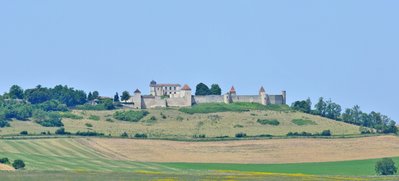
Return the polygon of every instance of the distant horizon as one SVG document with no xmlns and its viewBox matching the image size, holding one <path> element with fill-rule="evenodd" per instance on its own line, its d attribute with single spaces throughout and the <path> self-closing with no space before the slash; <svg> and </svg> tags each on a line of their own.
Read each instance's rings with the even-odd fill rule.
<svg viewBox="0 0 399 181">
<path fill-rule="evenodd" d="M 100 94 L 112 97 L 115 93 L 127 90 L 132 93 L 137 87 L 144 93 L 149 92 L 148 85 L 151 80 L 159 82 L 189 84 L 192 89 L 200 82 L 207 84 L 218 83 L 224 93 L 233 85 L 239 94 L 256 94 L 262 85 L 269 94 L 278 94 L 283 90 L 287 90 L 287 104 L 310 97 L 314 104 L 320 96 L 331 100 L 341 105 L 343 109 L 359 105 L 364 112 L 377 111 L 399 122 L 399 113 L 396 108 L 399 101 L 399 87 L 398 83 L 399 71 L 399 25 L 396 21 L 399 17 L 399 1 L 383 0 L 379 1 L 365 0 L 339 1 L 294 1 L 290 0 L 278 1 L 229 1 L 225 0 L 215 1 L 188 2 L 179 0 L 163 1 L 130 1 L 126 0 L 112 1 L 95 0 L 79 1 L 75 0 L 43 1 L 16 1 L 0 1 L 0 58 L 2 70 L 0 72 L 0 93 L 7 92 L 10 86 L 16 84 L 25 89 L 37 86 L 53 87 L 57 85 L 67 85 L 87 92 L 97 90 Z"/>
</svg>

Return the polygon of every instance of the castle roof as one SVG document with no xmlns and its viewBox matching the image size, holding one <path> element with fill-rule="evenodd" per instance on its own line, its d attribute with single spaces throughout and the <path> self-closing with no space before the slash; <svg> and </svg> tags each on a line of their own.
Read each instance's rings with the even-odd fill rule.
<svg viewBox="0 0 399 181">
<path fill-rule="evenodd" d="M 232 93 L 236 93 L 236 91 L 234 87 L 235 86 L 232 86 L 229 92 Z"/>
<path fill-rule="evenodd" d="M 157 84 L 156 81 L 152 80 L 150 83 L 150 85 L 156 85 Z"/>
<path fill-rule="evenodd" d="M 138 89 L 137 89 L 133 92 L 136 93 L 140 93 L 142 92 Z"/>
<path fill-rule="evenodd" d="M 265 90 L 263 86 L 262 85 L 259 91 L 260 92 L 265 92 Z"/>
<path fill-rule="evenodd" d="M 181 90 L 191 90 L 191 89 L 186 83 Z"/>
<path fill-rule="evenodd" d="M 150 84 L 150 87 L 179 87 L 182 85 L 178 84 Z"/>
</svg>

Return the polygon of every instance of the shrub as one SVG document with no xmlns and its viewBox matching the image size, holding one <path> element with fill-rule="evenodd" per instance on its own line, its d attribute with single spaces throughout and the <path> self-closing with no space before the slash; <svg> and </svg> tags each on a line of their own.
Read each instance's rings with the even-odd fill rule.
<svg viewBox="0 0 399 181">
<path fill-rule="evenodd" d="M 271 125 L 276 126 L 280 124 L 278 120 L 274 119 L 270 120 L 266 119 L 260 120 L 262 119 L 258 119 L 257 122 L 263 125 Z"/>
<path fill-rule="evenodd" d="M 383 158 L 382 160 L 377 162 L 375 166 L 375 170 L 378 175 L 393 175 L 397 173 L 397 168 L 393 160 L 389 158 Z"/>
<path fill-rule="evenodd" d="M 260 137 L 274 137 L 272 135 L 268 134 L 263 134 L 259 135 L 256 136 Z"/>
<path fill-rule="evenodd" d="M 111 118 L 107 118 L 106 121 L 109 122 L 114 122 Z"/>
<path fill-rule="evenodd" d="M 151 116 L 150 119 L 152 121 L 156 121 L 158 119 L 154 116 Z"/>
<path fill-rule="evenodd" d="M 65 129 L 66 128 L 60 128 L 56 130 L 55 133 L 55 134 L 60 135 L 67 135 L 72 134 L 70 132 L 66 132 Z"/>
<path fill-rule="evenodd" d="M 20 169 L 25 167 L 25 164 L 23 160 L 20 160 L 18 159 L 14 161 L 12 165 L 15 169 Z"/>
<path fill-rule="evenodd" d="M 20 135 L 28 135 L 28 131 L 22 131 L 21 130 Z"/>
<path fill-rule="evenodd" d="M 0 161 L 0 163 L 5 164 L 10 164 L 10 162 L 8 158 L 1 158 Z"/>
<path fill-rule="evenodd" d="M 247 136 L 246 133 L 240 132 L 242 133 L 239 133 L 235 134 L 235 137 L 238 138 L 246 137 Z"/>
<path fill-rule="evenodd" d="M 61 117 L 63 118 L 67 118 L 76 120 L 80 120 L 83 119 L 83 116 L 81 116 L 74 114 L 70 112 L 64 112 L 66 113 L 61 113 Z"/>
<path fill-rule="evenodd" d="M 321 136 L 331 136 L 332 135 L 330 130 L 324 130 L 321 132 Z"/>
<path fill-rule="evenodd" d="M 314 121 L 301 119 L 293 119 L 292 122 L 293 123 L 299 126 L 308 125 L 317 125 Z"/>
<path fill-rule="evenodd" d="M 50 100 L 39 104 L 36 104 L 35 107 L 42 110 L 47 112 L 52 111 L 61 111 L 63 112 L 68 111 L 68 107 L 64 104 L 61 103 L 61 102 L 54 100 Z"/>
<path fill-rule="evenodd" d="M 59 113 L 53 112 L 45 112 L 40 110 L 36 110 L 34 113 L 34 117 L 33 117 L 36 122 L 41 125 L 45 127 L 59 127 L 64 126 L 60 119 L 62 119 Z"/>
<path fill-rule="evenodd" d="M 312 133 L 304 132 L 298 133 L 300 132 L 290 132 L 286 135 L 289 136 L 313 136 L 313 134 Z"/>
<path fill-rule="evenodd" d="M 206 138 L 206 135 L 204 134 L 197 134 L 192 136 L 194 137 L 192 138 Z"/>
<path fill-rule="evenodd" d="M 125 121 L 137 122 L 147 115 L 148 115 L 148 112 L 146 111 L 134 111 L 131 110 L 127 111 L 118 111 L 114 113 L 113 117 L 118 120 Z"/>
<path fill-rule="evenodd" d="M 372 129 L 365 127 L 361 126 L 360 128 L 359 126 L 359 132 L 362 134 L 372 134 L 372 132 L 373 134 Z"/>
<path fill-rule="evenodd" d="M 128 137 L 128 134 L 125 132 L 121 134 L 121 137 Z"/>
<path fill-rule="evenodd" d="M 89 123 L 85 123 L 85 126 L 88 127 L 93 127 L 93 125 Z"/>
<path fill-rule="evenodd" d="M 99 121 L 100 119 L 100 117 L 95 115 L 90 115 L 88 119 L 96 121 Z"/>
<path fill-rule="evenodd" d="M 185 119 L 183 117 L 179 116 L 177 116 L 176 119 L 178 121 L 183 121 Z"/>
<path fill-rule="evenodd" d="M 78 131 L 76 134 L 76 135 L 83 136 L 104 136 L 104 133 L 100 133 L 87 131 L 88 132 L 82 132 Z"/>
<path fill-rule="evenodd" d="M 6 127 L 10 127 L 10 123 L 9 125 L 8 121 L 2 120 L 0 120 L 0 128 Z"/>
<path fill-rule="evenodd" d="M 142 133 L 138 133 L 133 136 L 136 138 L 147 138 L 147 135 L 143 133 L 141 134 Z"/>
<path fill-rule="evenodd" d="M 244 126 L 239 124 L 237 124 L 233 126 L 235 127 L 233 128 L 243 128 Z"/>
</svg>

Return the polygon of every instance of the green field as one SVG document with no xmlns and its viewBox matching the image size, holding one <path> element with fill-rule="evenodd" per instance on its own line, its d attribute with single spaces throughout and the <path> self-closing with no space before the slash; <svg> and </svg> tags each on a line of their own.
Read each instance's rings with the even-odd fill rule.
<svg viewBox="0 0 399 181">
<path fill-rule="evenodd" d="M 80 178 L 83 180 L 96 178 L 103 174 L 107 174 L 107 177 L 101 177 L 104 179 L 114 175 L 122 180 L 133 176 L 144 180 L 149 179 L 168 178 L 185 180 L 195 178 L 199 179 L 214 178 L 226 179 L 230 177 L 246 180 L 253 179 L 266 178 L 278 180 L 284 178 L 284 180 L 295 180 L 307 178 L 354 178 L 371 177 L 375 175 L 374 170 L 374 166 L 376 159 L 352 161 L 317 163 L 275 164 L 227 164 L 205 163 L 150 163 L 136 162 L 124 160 L 118 160 L 97 151 L 87 146 L 78 139 L 64 138 L 57 139 L 40 139 L 18 140 L 0 140 L 0 157 L 7 157 L 12 160 L 21 159 L 26 162 L 26 170 L 14 172 L 0 172 L 3 179 L 10 175 L 9 179 L 16 180 L 12 178 L 24 178 L 35 175 L 39 178 L 44 175 L 52 175 L 61 179 L 69 180 L 71 176 L 66 173 L 76 173 L 76 178 Z M 399 163 L 399 156 L 393 159 Z"/>
</svg>

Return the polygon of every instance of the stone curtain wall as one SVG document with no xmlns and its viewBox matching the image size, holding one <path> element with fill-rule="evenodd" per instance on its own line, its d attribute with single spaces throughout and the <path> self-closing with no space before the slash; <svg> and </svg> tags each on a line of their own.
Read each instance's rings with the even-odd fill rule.
<svg viewBox="0 0 399 181">
<path fill-rule="evenodd" d="M 162 99 L 159 97 L 143 97 L 142 102 L 142 107 L 143 109 L 148 108 L 162 107 L 166 107 L 166 99 Z"/>
<path fill-rule="evenodd" d="M 222 95 L 210 95 L 206 96 L 193 96 L 193 102 L 194 104 L 207 103 L 224 103 L 224 96 Z"/>
<path fill-rule="evenodd" d="M 269 95 L 269 99 L 271 104 L 282 104 L 284 103 L 283 98 L 283 96 L 281 95 Z"/>
<path fill-rule="evenodd" d="M 233 103 L 236 102 L 244 102 L 257 103 L 261 103 L 261 97 L 258 95 L 238 95 L 234 96 L 231 96 L 231 99 Z"/>
</svg>

